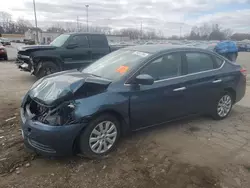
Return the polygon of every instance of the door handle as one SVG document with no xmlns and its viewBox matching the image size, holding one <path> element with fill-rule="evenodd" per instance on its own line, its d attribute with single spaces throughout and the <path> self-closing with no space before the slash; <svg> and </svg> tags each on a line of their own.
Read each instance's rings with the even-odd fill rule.
<svg viewBox="0 0 250 188">
<path fill-rule="evenodd" d="M 181 88 L 177 88 L 172 91 L 182 91 L 186 89 L 186 87 L 179 87 Z"/>
<path fill-rule="evenodd" d="M 223 81 L 220 79 L 216 79 L 218 80 L 215 80 L 211 83 L 219 83 Z"/>
</svg>

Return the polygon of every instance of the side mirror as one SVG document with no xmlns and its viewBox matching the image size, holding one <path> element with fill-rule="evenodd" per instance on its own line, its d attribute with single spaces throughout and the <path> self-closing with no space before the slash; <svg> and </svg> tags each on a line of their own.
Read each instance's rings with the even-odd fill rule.
<svg viewBox="0 0 250 188">
<path fill-rule="evenodd" d="M 147 74 L 140 74 L 142 75 L 138 75 L 135 79 L 135 83 L 137 84 L 146 85 L 152 85 L 154 82 L 154 78 L 151 76 Z"/>
<path fill-rule="evenodd" d="M 78 44 L 74 43 L 71 43 L 67 45 L 68 50 L 69 49 L 72 49 L 78 47 Z"/>
</svg>

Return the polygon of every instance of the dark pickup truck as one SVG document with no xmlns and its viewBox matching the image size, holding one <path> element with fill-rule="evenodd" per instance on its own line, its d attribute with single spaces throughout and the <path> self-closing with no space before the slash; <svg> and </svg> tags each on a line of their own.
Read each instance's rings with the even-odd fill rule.
<svg viewBox="0 0 250 188">
<path fill-rule="evenodd" d="M 16 62 L 18 66 L 21 70 L 27 71 L 39 78 L 49 74 L 65 70 L 79 68 L 83 68 L 98 59 L 104 56 L 112 51 L 119 49 L 119 47 L 110 47 L 107 40 L 106 36 L 103 34 L 81 33 L 71 33 L 67 34 L 63 34 L 59 36 L 49 45 L 36 45 L 24 46 L 18 49 L 18 53 L 17 57 Z"/>
</svg>

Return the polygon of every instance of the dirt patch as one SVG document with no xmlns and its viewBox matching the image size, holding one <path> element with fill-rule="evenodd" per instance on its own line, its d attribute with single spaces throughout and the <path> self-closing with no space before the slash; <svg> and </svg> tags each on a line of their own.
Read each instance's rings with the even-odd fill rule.
<svg viewBox="0 0 250 188">
<path fill-rule="evenodd" d="M 250 165 L 244 165 L 244 167 L 249 173 L 250 171 Z"/>
<path fill-rule="evenodd" d="M 7 179 L 1 180 L 0 187 L 8 185 L 16 187 L 56 187 L 60 188 L 77 187 L 113 188 L 129 188 L 133 187 L 138 188 L 163 188 L 167 187 L 176 188 L 220 188 L 219 180 L 214 171 L 207 167 L 205 167 L 183 163 L 169 156 L 155 153 L 149 153 L 147 152 L 158 147 L 155 143 L 143 142 L 146 144 L 142 147 L 133 140 L 123 141 L 119 146 L 124 149 L 119 149 L 103 160 L 89 160 L 77 157 L 69 159 L 51 160 L 39 158 L 30 163 L 33 165 L 29 168 L 23 167 L 19 168 L 21 174 L 17 175 L 14 173 L 8 176 Z"/>
<path fill-rule="evenodd" d="M 29 153 L 24 149 L 23 140 L 21 136 L 20 126 L 19 105 L 18 103 L 10 103 L 6 105 L 2 105 L 1 108 L 3 109 L 1 114 L 0 121 L 1 122 L 0 127 L 0 175 L 3 176 L 9 173 L 14 171 L 16 167 L 22 166 L 26 161 L 30 161 L 33 157 L 33 154 Z"/>
<path fill-rule="evenodd" d="M 187 129 L 191 132 L 196 132 L 201 130 L 199 129 L 201 128 L 192 126 Z"/>
<path fill-rule="evenodd" d="M 84 185 L 87 187 L 98 187 L 102 188 L 106 187 L 131 188 L 129 187 L 148 188 L 156 187 L 187 188 L 194 188 L 198 187 L 211 188 L 215 188 L 219 187 L 218 179 L 210 168 L 206 167 L 197 166 L 175 160 L 172 156 L 171 152 L 167 154 L 151 153 L 149 155 L 148 151 L 157 150 L 158 145 L 154 142 L 144 140 L 142 135 L 139 136 L 139 140 L 131 138 L 124 139 L 121 143 L 118 150 L 103 160 L 89 160 L 76 157 L 65 159 L 57 159 L 51 160 L 41 157 L 35 160 L 35 154 L 25 151 L 20 130 L 19 103 L 10 103 L 2 106 L 2 109 L 11 109 L 9 110 L 3 110 L 1 121 L 0 130 L 0 176 L 2 176 L 0 187 L 58 187 L 62 188 L 71 187 L 81 187 Z M 32 167 L 25 167 L 26 164 L 32 164 Z"/>
</svg>

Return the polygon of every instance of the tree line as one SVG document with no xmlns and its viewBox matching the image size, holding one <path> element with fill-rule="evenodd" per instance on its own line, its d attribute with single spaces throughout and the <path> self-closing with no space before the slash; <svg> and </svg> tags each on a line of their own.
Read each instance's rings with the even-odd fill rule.
<svg viewBox="0 0 250 188">
<path fill-rule="evenodd" d="M 0 33 L 3 34 L 22 34 L 30 28 L 32 28 L 32 24 L 28 21 L 24 19 L 20 18 L 16 21 L 13 21 L 12 18 L 11 14 L 10 14 L 6 12 L 0 12 Z"/>
<path fill-rule="evenodd" d="M 239 40 L 249 39 L 250 41 L 250 33 L 235 33 L 230 29 L 226 29 L 222 28 L 219 24 L 215 24 L 211 25 L 207 24 L 203 24 L 202 26 L 194 26 L 189 33 L 183 36 L 174 35 L 170 37 L 164 37 L 161 31 L 156 32 L 155 30 L 147 31 L 132 28 L 128 28 L 117 30 L 113 29 L 109 27 L 96 27 L 90 26 L 89 28 L 89 32 L 96 32 L 105 34 L 110 35 L 120 35 L 129 36 L 132 40 L 141 39 L 164 39 L 181 40 L 185 39 L 190 40 L 233 40 L 241 41 Z M 69 32 L 75 32 L 77 31 L 82 32 L 86 32 L 86 27 L 79 27 L 81 28 L 74 27 L 75 23 L 66 23 L 64 28 L 61 24 L 57 24 L 47 29 L 48 32 L 62 32 L 60 33 Z"/>
<path fill-rule="evenodd" d="M 230 29 L 224 29 L 218 24 L 214 24 L 210 25 L 208 24 L 204 24 L 201 26 L 196 26 L 192 27 L 191 32 L 188 34 L 182 37 L 181 38 L 181 39 L 196 40 L 237 40 L 237 41 L 246 39 L 250 39 L 250 34 L 248 33 L 232 33 L 234 32 Z M 172 36 L 171 39 L 180 39 L 180 37 L 176 36 Z"/>
<path fill-rule="evenodd" d="M 181 39 L 196 40 L 225 40 L 229 39 L 234 40 L 239 40 L 250 39 L 250 33 L 235 33 L 230 29 L 226 29 L 217 24 L 204 24 L 200 26 L 194 26 L 189 33 L 183 36 L 174 35 L 168 38 L 164 37 L 161 31 L 157 31 L 153 29 L 149 31 L 140 29 L 129 28 L 119 29 L 114 29 L 109 27 L 91 26 L 91 24 L 88 28 L 88 32 L 102 33 L 109 35 L 120 35 L 129 36 L 132 40 L 141 39 L 172 39 L 177 40 Z M 34 28 L 31 23 L 27 20 L 19 18 L 17 21 L 13 21 L 10 13 L 4 12 L 0 12 L 0 34 L 24 34 L 28 29 L 32 29 Z M 72 32 L 86 32 L 87 30 L 86 26 L 81 23 L 73 22 L 60 22 L 51 26 L 46 29 L 47 32 L 55 32 L 59 33 Z"/>
</svg>

